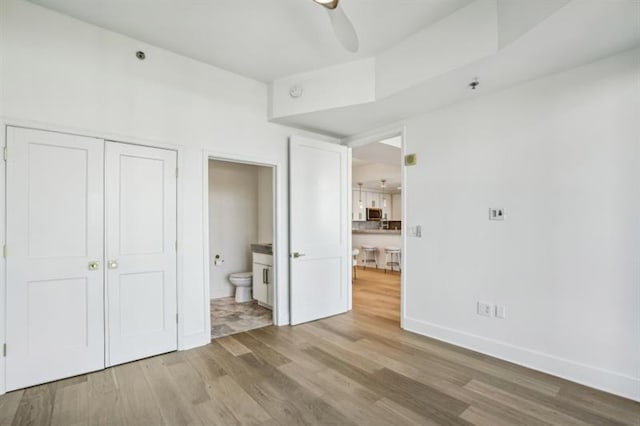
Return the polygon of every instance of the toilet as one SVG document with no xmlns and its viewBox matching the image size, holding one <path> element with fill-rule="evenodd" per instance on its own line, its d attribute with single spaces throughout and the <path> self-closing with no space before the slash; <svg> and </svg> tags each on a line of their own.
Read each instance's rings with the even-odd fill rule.
<svg viewBox="0 0 640 426">
<path fill-rule="evenodd" d="M 229 275 L 229 281 L 236 287 L 235 294 L 235 302 L 240 303 L 248 302 L 252 300 L 252 272 L 237 272 Z"/>
</svg>

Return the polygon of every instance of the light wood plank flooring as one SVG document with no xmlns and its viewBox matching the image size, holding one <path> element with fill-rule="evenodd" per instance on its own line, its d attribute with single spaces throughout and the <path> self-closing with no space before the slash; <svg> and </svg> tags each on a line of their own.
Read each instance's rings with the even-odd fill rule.
<svg viewBox="0 0 640 426">
<path fill-rule="evenodd" d="M 389 271 L 385 273 L 384 270 L 367 268 L 368 269 L 358 268 L 356 272 L 356 279 L 353 280 L 353 311 L 360 312 L 386 319 L 399 326 L 400 322 L 400 273 Z"/>
<path fill-rule="evenodd" d="M 370 313 L 354 312 L 295 327 L 268 327 L 218 339 L 205 347 L 164 355 L 69 379 L 10 393 L 0 398 L 0 425 L 356 425 L 433 425 L 437 424 L 526 425 L 558 424 L 639 425 L 640 404 L 476 353 L 403 331 L 391 320 Z"/>
</svg>

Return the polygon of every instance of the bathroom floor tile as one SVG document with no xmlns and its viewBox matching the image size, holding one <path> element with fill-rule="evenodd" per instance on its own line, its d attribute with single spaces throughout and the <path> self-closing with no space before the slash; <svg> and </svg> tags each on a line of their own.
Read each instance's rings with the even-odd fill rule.
<svg viewBox="0 0 640 426">
<path fill-rule="evenodd" d="M 234 296 L 225 298 L 215 299 L 211 301 L 211 335 L 212 339 L 234 334 L 274 324 L 272 318 L 272 311 L 259 305 L 257 301 L 253 301 L 244 303 L 236 303 Z"/>
</svg>

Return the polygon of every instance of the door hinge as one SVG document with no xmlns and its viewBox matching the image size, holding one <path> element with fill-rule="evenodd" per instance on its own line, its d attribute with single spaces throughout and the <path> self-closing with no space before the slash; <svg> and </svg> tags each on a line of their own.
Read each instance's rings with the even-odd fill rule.
<svg viewBox="0 0 640 426">
<path fill-rule="evenodd" d="M 176 168 L 175 172 L 176 174 L 176 178 L 180 177 L 179 176 L 179 168 Z"/>
<path fill-rule="evenodd" d="M 6 145 L 3 149 L 3 155 L 4 161 L 7 161 L 8 156 L 7 152 L 7 148 Z"/>
<path fill-rule="evenodd" d="M 179 322 L 179 315 L 180 314 L 176 313 L 176 324 L 180 323 Z"/>
<path fill-rule="evenodd" d="M 175 249 L 177 253 L 178 250 L 178 242 L 176 239 L 175 244 Z"/>
<path fill-rule="evenodd" d="M 3 257 L 6 258 L 7 256 L 7 248 L 6 243 L 4 246 L 3 244 L 3 249 L 2 254 L 3 252 Z"/>
<path fill-rule="evenodd" d="M 7 346 L 5 342 L 3 345 L 3 357 L 6 357 L 7 351 Z"/>
</svg>

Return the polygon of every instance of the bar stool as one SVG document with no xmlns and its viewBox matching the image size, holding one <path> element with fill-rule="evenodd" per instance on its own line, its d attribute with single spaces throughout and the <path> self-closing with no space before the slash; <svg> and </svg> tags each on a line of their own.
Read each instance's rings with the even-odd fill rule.
<svg viewBox="0 0 640 426">
<path fill-rule="evenodd" d="M 358 256 L 360 252 L 357 248 L 353 248 L 352 250 L 352 254 L 353 264 L 352 262 L 353 268 L 353 280 L 357 279 L 356 275 L 357 267 L 357 256 Z"/>
<path fill-rule="evenodd" d="M 367 264 L 373 262 L 375 265 L 377 270 L 378 266 L 377 261 L 377 255 L 378 249 L 374 246 L 364 245 L 360 248 L 362 248 L 363 256 L 363 266 L 366 270 Z"/>
<path fill-rule="evenodd" d="M 385 254 L 385 274 L 389 266 L 393 272 L 395 267 L 397 267 L 400 273 L 401 267 L 401 252 L 400 248 L 392 246 L 384 248 Z"/>
</svg>

